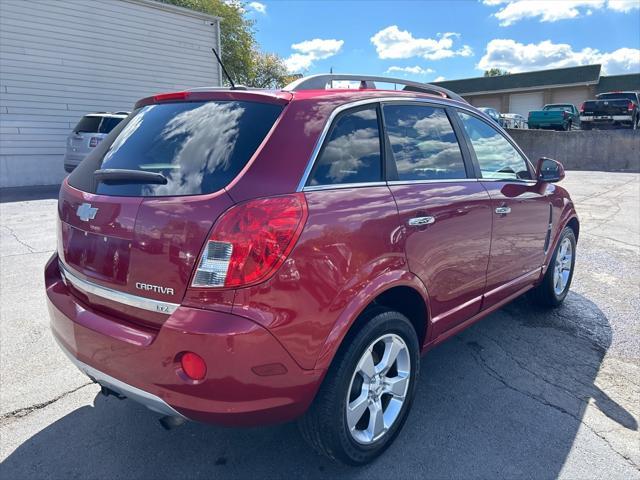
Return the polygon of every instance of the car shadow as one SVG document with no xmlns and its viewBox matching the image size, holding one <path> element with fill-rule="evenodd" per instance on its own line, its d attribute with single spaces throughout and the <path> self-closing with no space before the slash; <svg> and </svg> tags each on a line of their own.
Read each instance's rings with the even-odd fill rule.
<svg viewBox="0 0 640 480">
<path fill-rule="evenodd" d="M 174 478 L 178 477 L 239 478 L 300 478 L 319 477 L 380 478 L 384 477 L 465 478 L 557 478 L 582 423 L 587 402 L 591 401 L 608 417 L 625 429 L 638 430 L 634 417 L 593 384 L 611 340 L 611 328 L 605 315 L 588 299 L 572 292 L 562 307 L 552 312 L 535 310 L 524 297 L 428 353 L 421 365 L 420 383 L 411 414 L 395 444 L 373 464 L 360 468 L 342 467 L 314 454 L 302 441 L 294 424 L 248 429 L 230 429 L 191 423 L 170 431 L 163 431 L 155 421 L 155 414 L 131 402 L 96 396 L 93 406 L 81 407 L 47 426 L 20 445 L 0 467 L 1 478 Z"/>
<path fill-rule="evenodd" d="M 0 203 L 7 203 L 27 201 L 35 200 L 56 199 L 58 198 L 61 185 L 48 185 L 46 186 L 14 187 L 6 187 L 0 188 Z"/>
</svg>

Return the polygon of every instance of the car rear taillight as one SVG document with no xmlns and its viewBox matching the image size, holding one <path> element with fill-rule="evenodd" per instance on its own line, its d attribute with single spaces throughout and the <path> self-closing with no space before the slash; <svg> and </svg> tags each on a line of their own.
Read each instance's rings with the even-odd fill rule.
<svg viewBox="0 0 640 480">
<path fill-rule="evenodd" d="M 580 113 L 584 113 L 585 107 L 585 103 L 582 103 L 580 106 L 579 111 L 580 109 Z"/>
<path fill-rule="evenodd" d="M 633 111 L 634 105 L 634 103 L 630 101 L 627 106 L 628 111 Z"/>
<path fill-rule="evenodd" d="M 91 137 L 89 142 L 89 146 L 91 147 L 95 147 L 99 144 L 102 139 L 103 138 L 97 137 Z"/>
<path fill-rule="evenodd" d="M 307 218 L 307 210 L 306 201 L 302 193 L 253 200 L 229 208 L 216 222 L 201 255 L 192 283 L 192 287 L 236 287 L 249 285 L 264 280 L 282 264 L 295 245 L 301 233 Z"/>
<path fill-rule="evenodd" d="M 568 113 L 567 111 L 563 111 L 563 117 L 566 118 L 570 115 Z"/>
</svg>

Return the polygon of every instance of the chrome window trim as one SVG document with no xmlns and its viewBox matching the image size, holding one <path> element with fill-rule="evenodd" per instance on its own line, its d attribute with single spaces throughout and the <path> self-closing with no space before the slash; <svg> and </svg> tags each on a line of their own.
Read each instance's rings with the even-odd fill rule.
<svg viewBox="0 0 640 480">
<path fill-rule="evenodd" d="M 450 178 L 452 179 L 436 179 L 414 180 L 395 180 L 386 182 L 389 185 L 394 185 L 417 184 L 422 184 L 445 183 L 449 183 L 472 182 L 477 182 L 481 180 L 476 178 L 466 178 L 456 179 Z"/>
<path fill-rule="evenodd" d="M 151 299 L 134 295 L 108 288 L 80 278 L 74 274 L 60 261 L 59 264 L 60 272 L 65 283 L 68 282 L 80 291 L 92 294 L 108 300 L 141 309 L 158 313 L 167 314 L 172 314 L 181 304 L 166 302 Z"/>
<path fill-rule="evenodd" d="M 332 111 L 327 120 L 312 152 L 300 181 L 295 192 L 310 191 L 311 187 L 315 190 L 320 190 L 319 186 L 306 186 L 309 176 L 318 156 L 329 130 L 337 115 L 346 110 L 364 105 L 372 104 L 393 103 L 420 103 L 435 104 L 444 108 L 449 107 L 453 107 L 468 111 L 471 113 L 477 113 L 465 105 L 460 103 L 437 98 L 407 97 L 379 97 L 367 99 L 359 100 L 344 104 L 337 107 Z M 323 185 L 324 189 L 345 188 L 352 188 L 356 185 L 361 186 L 374 186 L 370 184 L 350 184 L 350 187 L 344 187 L 339 184 L 333 184 L 331 185 Z M 383 185 L 387 182 L 381 182 Z"/>
<path fill-rule="evenodd" d="M 388 182 L 359 182 L 361 183 L 355 183 L 335 184 L 325 185 L 307 186 L 303 188 L 303 192 L 328 190 L 339 189 L 356 188 L 371 187 L 386 186 Z"/>
</svg>

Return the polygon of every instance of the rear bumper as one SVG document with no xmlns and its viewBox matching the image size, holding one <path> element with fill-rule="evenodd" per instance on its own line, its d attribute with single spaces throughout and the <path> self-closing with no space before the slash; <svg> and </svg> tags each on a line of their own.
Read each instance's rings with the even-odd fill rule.
<svg viewBox="0 0 640 480">
<path fill-rule="evenodd" d="M 618 123 L 622 122 L 625 123 L 633 123 L 633 115 L 620 115 L 598 116 L 593 116 L 589 115 L 587 116 L 581 116 L 580 118 L 583 123 L 601 124 Z"/>
<path fill-rule="evenodd" d="M 99 383 L 164 415 L 180 416 L 197 421 L 230 425 L 257 425 L 289 421 L 304 413 L 313 399 L 323 376 L 322 370 L 302 370 L 282 346 L 266 329 L 247 319 L 230 314 L 180 306 L 167 319 L 159 330 L 149 329 L 111 317 L 84 304 L 71 293 L 61 277 L 55 254 L 46 266 L 45 280 L 52 332 L 64 351 L 78 368 Z M 191 350 L 206 359 L 207 373 L 204 380 L 197 382 L 187 379 L 176 360 L 178 353 Z"/>
<path fill-rule="evenodd" d="M 174 409 L 159 397 L 121 381 L 84 363 L 79 360 L 60 343 L 59 344 L 61 349 L 76 367 L 93 381 L 116 392 L 125 397 L 143 405 L 155 412 L 168 416 L 186 418 Z"/>
</svg>

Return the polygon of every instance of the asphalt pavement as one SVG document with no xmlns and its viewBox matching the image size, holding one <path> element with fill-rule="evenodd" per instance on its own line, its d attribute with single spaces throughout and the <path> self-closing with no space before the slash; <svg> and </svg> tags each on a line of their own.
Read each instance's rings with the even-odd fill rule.
<svg viewBox="0 0 640 480">
<path fill-rule="evenodd" d="M 0 479 L 47 478 L 340 478 L 509 479 L 519 478 L 616 479 L 640 479 L 640 325 L 640 174 L 569 171 L 562 185 L 571 192 L 582 221 L 573 288 L 562 307 L 551 312 L 537 310 L 524 298 L 509 305 L 425 355 L 416 400 L 406 425 L 393 446 L 376 462 L 361 468 L 342 467 L 314 454 L 301 439 L 294 423 L 266 428 L 231 429 L 192 423 L 167 432 L 158 425 L 157 415 L 132 402 L 99 396 L 99 389 L 73 367 L 56 345 L 49 330 L 43 283 L 43 266 L 55 248 L 56 191 L 2 192 L 0 200 Z"/>
</svg>

